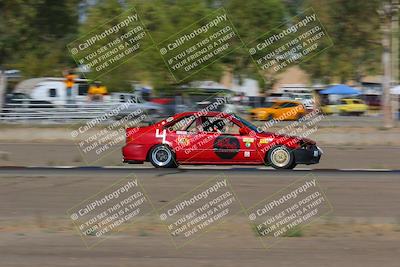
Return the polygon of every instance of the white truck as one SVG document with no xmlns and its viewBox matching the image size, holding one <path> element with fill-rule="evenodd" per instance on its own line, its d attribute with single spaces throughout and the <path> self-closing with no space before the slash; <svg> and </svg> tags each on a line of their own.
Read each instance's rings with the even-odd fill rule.
<svg viewBox="0 0 400 267">
<path fill-rule="evenodd" d="M 67 104 L 68 100 L 65 80 L 64 78 L 45 77 L 43 78 L 36 78 L 25 80 L 19 83 L 15 88 L 14 93 L 23 93 L 30 96 L 33 99 L 51 102 L 56 106 L 61 106 Z M 84 103 L 88 101 L 87 94 L 89 84 L 87 79 L 76 79 L 73 87 L 72 88 L 72 98 L 76 104 Z"/>
</svg>

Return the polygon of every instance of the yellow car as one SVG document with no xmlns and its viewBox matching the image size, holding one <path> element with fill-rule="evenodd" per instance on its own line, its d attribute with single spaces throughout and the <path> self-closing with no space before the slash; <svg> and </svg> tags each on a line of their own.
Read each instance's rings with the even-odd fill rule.
<svg viewBox="0 0 400 267">
<path fill-rule="evenodd" d="M 359 99 L 341 99 L 338 105 L 328 105 L 322 106 L 322 112 L 325 114 L 331 114 L 350 115 L 361 115 L 365 113 L 368 109 L 368 105 L 364 104 L 366 103 Z"/>
<path fill-rule="evenodd" d="M 301 102 L 288 100 L 279 100 L 271 103 L 267 103 L 265 107 L 255 108 L 250 111 L 251 118 L 254 120 L 270 120 L 274 119 L 282 121 L 287 120 L 298 120 L 307 113 L 305 108 Z"/>
</svg>

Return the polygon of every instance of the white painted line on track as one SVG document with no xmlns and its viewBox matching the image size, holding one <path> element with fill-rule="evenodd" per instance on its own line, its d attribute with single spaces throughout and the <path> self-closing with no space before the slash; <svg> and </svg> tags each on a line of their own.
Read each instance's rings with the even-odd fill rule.
<svg viewBox="0 0 400 267">
<path fill-rule="evenodd" d="M 104 166 L 101 168 L 110 169 L 130 169 L 133 167 L 131 166 Z M 155 169 L 154 167 L 150 166 L 138 166 L 138 168 L 145 169 Z M 136 166 L 135 168 L 137 168 Z"/>
<path fill-rule="evenodd" d="M 77 168 L 74 166 L 54 166 L 54 168 L 64 169 L 68 169 Z M 30 167 L 33 168 L 40 168 L 38 167 Z"/>
<path fill-rule="evenodd" d="M 89 168 L 98 169 L 104 169 L 127 170 L 133 170 L 137 169 L 150 170 L 157 170 L 153 166 L 145 165 L 137 165 L 135 166 L 0 166 L 0 170 L 8 168 L 35 169 L 44 169 L 42 168 L 51 169 L 91 169 Z M 205 165 L 185 165 L 180 167 L 177 169 L 186 170 L 240 170 L 242 171 L 247 169 L 250 170 L 276 170 L 271 167 L 264 166 L 260 167 L 250 166 L 245 165 L 229 166 Z M 323 169 L 301 168 L 295 168 L 294 171 L 327 171 L 350 172 L 400 172 L 400 169 L 387 169 L 365 168 L 360 168 L 338 169 Z"/>
<path fill-rule="evenodd" d="M 375 171 L 373 172 L 379 171 L 386 172 L 395 171 L 391 169 L 365 169 L 359 168 L 355 168 L 353 169 L 338 169 L 336 170 L 343 171 Z"/>
</svg>

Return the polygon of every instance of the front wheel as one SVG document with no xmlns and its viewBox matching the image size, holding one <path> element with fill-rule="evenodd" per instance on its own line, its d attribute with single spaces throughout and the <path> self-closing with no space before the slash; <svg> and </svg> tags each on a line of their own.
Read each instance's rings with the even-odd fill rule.
<svg viewBox="0 0 400 267">
<path fill-rule="evenodd" d="M 295 161 L 294 156 L 291 150 L 284 146 L 275 146 L 268 151 L 267 158 L 268 163 L 274 168 L 277 169 L 293 169 L 296 165 Z"/>
<path fill-rule="evenodd" d="M 174 153 L 168 146 L 164 145 L 157 145 L 150 151 L 149 160 L 154 167 L 159 168 L 175 168 L 179 165 L 176 162 L 175 154 Z"/>
</svg>

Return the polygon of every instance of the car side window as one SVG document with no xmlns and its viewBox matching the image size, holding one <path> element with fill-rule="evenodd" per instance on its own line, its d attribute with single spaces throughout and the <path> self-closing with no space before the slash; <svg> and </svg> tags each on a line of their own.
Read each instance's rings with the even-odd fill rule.
<svg viewBox="0 0 400 267">
<path fill-rule="evenodd" d="M 227 118 L 211 117 L 202 117 L 202 129 L 204 132 L 208 132 L 226 134 L 239 134 L 240 127 L 235 123 Z"/>
<path fill-rule="evenodd" d="M 224 118 L 225 122 L 225 129 L 224 134 L 233 134 L 238 135 L 239 133 L 240 128 L 237 124 L 230 120 L 226 118 Z"/>
<path fill-rule="evenodd" d="M 195 120 L 194 116 L 187 116 L 178 120 L 172 124 L 168 126 L 169 131 L 185 131 L 190 125 L 190 127 L 194 124 L 195 126 Z"/>
<path fill-rule="evenodd" d="M 296 103 L 287 103 L 285 107 L 295 107 L 299 105 Z"/>
<path fill-rule="evenodd" d="M 212 125 L 213 122 L 209 120 L 212 118 L 203 116 L 199 119 L 201 119 L 201 125 L 199 126 L 200 130 L 200 131 L 205 132 L 213 132 Z"/>
<path fill-rule="evenodd" d="M 280 108 L 287 108 L 289 103 L 285 102 L 280 104 Z"/>
<path fill-rule="evenodd" d="M 184 129 L 188 132 L 195 133 L 199 131 L 197 125 L 197 119 L 195 119 Z"/>
<path fill-rule="evenodd" d="M 53 88 L 49 89 L 49 97 L 57 97 L 57 90 Z"/>
</svg>

